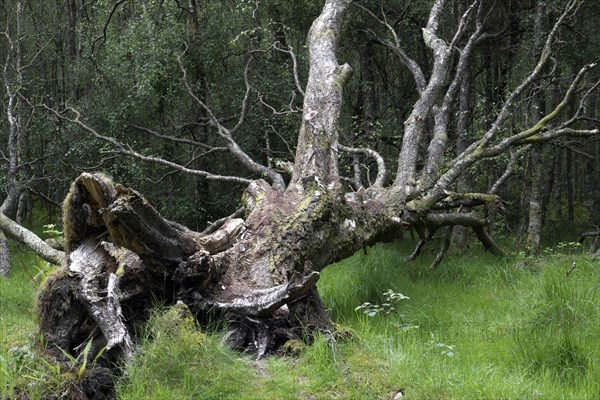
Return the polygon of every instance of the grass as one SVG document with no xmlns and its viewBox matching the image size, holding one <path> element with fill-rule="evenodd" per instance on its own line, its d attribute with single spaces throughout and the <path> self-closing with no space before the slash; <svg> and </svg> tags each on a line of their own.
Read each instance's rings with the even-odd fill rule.
<svg viewBox="0 0 600 400">
<path fill-rule="evenodd" d="M 600 271 L 596 262 L 581 256 L 576 257 L 578 266 L 568 278 L 565 273 L 574 258 L 551 252 L 541 259 L 494 259 L 485 254 L 451 257 L 436 271 L 428 271 L 428 257 L 409 265 L 402 261 L 406 250 L 391 246 L 377 246 L 369 256 L 359 255 L 325 271 L 322 293 L 338 321 L 357 328 L 358 335 L 372 343 L 372 353 L 386 360 L 386 365 L 396 365 L 391 374 L 405 389 L 410 398 L 600 398 Z M 390 322 L 382 317 L 379 321 L 363 323 L 353 315 L 349 305 L 380 301 L 377 295 L 390 288 L 410 297 L 403 310 L 408 320 L 419 328 L 406 337 L 390 328 Z M 454 357 L 442 354 L 451 345 Z M 344 287 L 357 288 L 353 291 L 344 291 Z M 339 299 L 338 292 L 347 292 Z M 343 275 L 337 269 L 346 271 Z"/>
<path fill-rule="evenodd" d="M 36 330 L 36 325 L 34 320 L 33 299 L 39 283 L 35 278 L 43 264 L 31 253 L 19 251 L 13 248 L 12 255 L 12 270 L 10 278 L 0 278 L 0 393 L 3 398 L 13 393 L 19 376 L 24 375 L 28 366 L 33 362 L 34 354 L 31 346 Z"/>
<path fill-rule="evenodd" d="M 126 375 L 118 385 L 118 399 L 390 399 L 397 390 L 404 389 L 407 399 L 500 399 L 600 399 L 600 269 L 598 263 L 576 251 L 548 250 L 539 258 L 515 256 L 499 259 L 474 249 L 464 254 L 450 254 L 436 270 L 428 270 L 434 254 L 425 252 L 416 262 L 405 262 L 411 243 L 378 245 L 324 270 L 319 285 L 320 292 L 335 321 L 355 333 L 351 339 L 337 341 L 326 335 L 318 338 L 313 345 L 301 348 L 296 356 L 270 357 L 259 362 L 221 347 L 219 332 L 199 333 L 193 324 L 187 323 L 174 329 L 169 316 L 172 311 L 157 312 L 147 327 L 148 333 Z M 1 397 L 9 397 L 14 387 L 32 377 L 53 375 L 46 365 L 34 360 L 27 349 L 35 329 L 31 305 L 37 281 L 33 281 L 37 269 L 23 265 L 14 265 L 10 279 L 0 279 L 0 314 Z M 364 303 L 383 304 L 383 293 L 390 289 L 410 297 L 399 302 L 397 312 L 370 317 L 355 308 Z M 574 260 L 578 265 L 568 277 L 565 273 Z"/>
</svg>

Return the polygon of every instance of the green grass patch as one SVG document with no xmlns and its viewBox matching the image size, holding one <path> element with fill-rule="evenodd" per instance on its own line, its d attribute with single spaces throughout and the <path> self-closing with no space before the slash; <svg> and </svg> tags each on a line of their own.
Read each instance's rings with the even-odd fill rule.
<svg viewBox="0 0 600 400">
<path fill-rule="evenodd" d="M 369 255 L 360 254 L 325 270 L 320 289 L 326 302 L 338 320 L 356 330 L 362 344 L 370 347 L 374 358 L 384 360 L 381 374 L 394 378 L 398 385 L 404 387 L 409 398 L 596 398 L 600 396 L 600 377 L 597 372 L 600 365 L 600 304 L 599 300 L 600 274 L 598 263 L 581 255 L 565 255 L 549 250 L 543 257 L 524 260 L 520 257 L 497 259 L 486 254 L 450 255 L 437 270 L 428 270 L 433 253 L 413 262 L 404 261 L 408 250 L 396 245 L 380 245 L 370 250 Z M 364 315 L 356 315 L 351 306 L 367 302 L 382 302 L 381 295 L 388 287 L 411 298 L 402 305 L 403 320 L 419 327 L 408 334 L 399 332 L 389 316 L 378 316 L 365 320 Z M 566 272 L 574 259 L 578 267 L 567 277 Z M 385 387 L 381 387 L 380 397 L 385 398 Z"/>
<path fill-rule="evenodd" d="M 408 242 L 378 245 L 324 270 L 317 286 L 335 322 L 355 334 L 350 339 L 336 340 L 325 333 L 311 345 L 297 348 L 295 356 L 269 357 L 259 362 L 221 346 L 222 332 L 200 332 L 194 323 L 174 324 L 171 310 L 157 311 L 124 378 L 118 383 L 118 399 L 388 399 L 402 388 L 407 399 L 511 398 L 518 399 L 600 399 L 600 264 L 575 250 L 558 247 L 547 250 L 539 257 L 514 256 L 498 259 L 475 248 L 464 254 L 450 253 L 436 270 L 429 269 L 435 251 L 427 251 L 415 262 L 405 261 L 413 243 Z M 32 316 L 32 301 L 38 282 L 33 278 L 39 270 L 34 259 L 15 266 L 9 279 L 0 278 L 2 326 L 0 332 L 1 398 L 10 398 L 16 388 L 38 380 L 50 381 L 55 392 L 69 386 L 70 372 L 56 372 L 34 356 L 30 346 L 36 328 Z M 394 310 L 384 304 L 391 299 L 383 294 L 390 290 L 408 297 L 393 303 Z M 370 315 L 357 307 L 368 302 L 379 311 Z M 29 390 L 29 398 L 43 398 L 42 392 L 35 388 Z M 567 277 L 566 272 L 574 260 L 578 265 Z"/>
<path fill-rule="evenodd" d="M 12 247 L 12 272 L 8 278 L 0 276 L 0 398 L 6 397 L 13 392 L 19 380 L 23 376 L 34 361 L 34 353 L 32 347 L 33 338 L 36 333 L 36 325 L 34 317 L 34 297 L 39 284 L 39 278 L 36 278 L 45 265 L 36 256 L 29 252 L 21 252 Z"/>
</svg>

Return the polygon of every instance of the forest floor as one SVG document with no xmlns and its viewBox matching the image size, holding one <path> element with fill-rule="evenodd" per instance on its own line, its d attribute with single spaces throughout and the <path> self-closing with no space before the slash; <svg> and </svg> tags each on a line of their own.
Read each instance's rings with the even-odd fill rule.
<svg viewBox="0 0 600 400">
<path fill-rule="evenodd" d="M 572 243 L 559 243 L 535 258 L 515 253 L 501 260 L 481 251 L 475 243 L 463 254 L 451 250 L 437 270 L 428 269 L 436 250 L 434 244 L 416 262 L 405 261 L 413 243 L 406 242 L 378 245 L 324 270 L 318 286 L 327 307 L 345 338 L 324 332 L 311 346 L 288 342 L 287 355 L 268 357 L 256 363 L 250 355 L 237 354 L 220 344 L 224 332 L 217 327 L 200 334 L 193 325 L 172 331 L 165 321 L 165 310 L 157 310 L 126 374 L 117 384 L 117 397 L 124 399 L 393 399 L 400 390 L 406 399 L 600 399 L 600 262 L 591 259 Z M 15 252 L 12 276 L 0 279 L 0 398 L 15 398 L 25 394 L 29 398 L 44 398 L 50 392 L 58 397 L 86 376 L 89 365 L 63 370 L 35 356 L 36 323 L 34 319 L 34 298 L 41 279 L 48 267 L 29 253 Z M 577 267 L 567 274 L 574 261 Z"/>
</svg>

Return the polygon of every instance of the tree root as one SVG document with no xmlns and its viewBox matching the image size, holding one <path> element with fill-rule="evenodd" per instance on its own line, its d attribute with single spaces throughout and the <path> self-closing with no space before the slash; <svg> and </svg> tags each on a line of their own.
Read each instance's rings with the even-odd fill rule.
<svg viewBox="0 0 600 400">
<path fill-rule="evenodd" d="M 267 315 L 280 308 L 285 304 L 293 302 L 301 298 L 307 294 L 308 290 L 314 286 L 318 280 L 320 276 L 319 272 L 314 271 L 305 277 L 299 279 L 298 275 L 294 275 L 288 283 L 266 289 L 257 290 L 237 296 L 228 302 L 213 301 L 209 299 L 203 299 L 200 304 L 200 308 L 207 309 L 213 309 L 221 312 L 238 314 L 248 316 L 262 316 Z"/>
</svg>

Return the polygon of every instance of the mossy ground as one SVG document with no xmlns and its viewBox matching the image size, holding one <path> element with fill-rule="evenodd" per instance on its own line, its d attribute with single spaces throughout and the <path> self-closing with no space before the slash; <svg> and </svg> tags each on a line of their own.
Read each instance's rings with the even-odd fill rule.
<svg viewBox="0 0 600 400">
<path fill-rule="evenodd" d="M 148 334 L 127 373 L 117 386 L 118 399 L 387 399 L 402 388 L 408 399 L 512 398 L 517 399 L 600 399 L 600 264 L 568 246 L 546 250 L 540 257 L 511 256 L 501 260 L 480 251 L 475 244 L 465 254 L 451 253 L 435 271 L 428 268 L 436 251 L 427 251 L 414 263 L 405 260 L 412 244 L 407 242 L 375 246 L 323 271 L 319 289 L 334 320 L 354 335 L 341 341 L 325 332 L 311 346 L 301 347 L 290 355 L 253 361 L 250 355 L 241 355 L 220 346 L 222 334 L 219 330 L 199 334 L 191 323 L 173 331 L 160 312 L 149 325 Z M 45 377 L 61 378 L 30 352 L 36 329 L 32 303 L 37 284 L 38 261 L 20 262 L 16 259 L 10 279 L 0 278 L 0 389 L 3 397 L 11 397 L 17 387 L 30 393 L 31 397 L 41 396 L 39 386 L 29 385 Z M 396 312 L 369 317 L 356 307 L 366 302 L 381 304 L 388 288 L 411 298 L 400 302 Z M 574 260 L 578 265 L 567 277 L 566 272 Z"/>
</svg>

